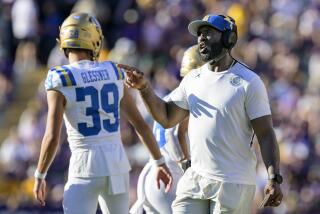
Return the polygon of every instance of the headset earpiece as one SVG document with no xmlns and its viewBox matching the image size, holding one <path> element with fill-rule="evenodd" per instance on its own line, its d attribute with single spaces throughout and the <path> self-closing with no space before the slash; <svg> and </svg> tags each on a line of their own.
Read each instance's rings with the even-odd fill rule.
<svg viewBox="0 0 320 214">
<path fill-rule="evenodd" d="M 237 33 L 234 31 L 226 31 L 222 33 L 221 41 L 225 48 L 229 49 L 233 47 L 236 44 L 237 40 Z"/>
<path fill-rule="evenodd" d="M 220 15 L 226 20 L 228 20 L 228 22 L 232 23 L 232 28 L 231 30 L 227 30 L 223 32 L 222 31 L 222 36 L 221 41 L 225 48 L 230 49 L 236 44 L 237 40 L 237 25 L 236 27 L 234 19 L 228 16 L 224 16 Z"/>
<path fill-rule="evenodd" d="M 197 35 L 199 28 L 199 27 L 209 25 L 207 26 L 211 26 L 217 30 L 222 33 L 221 40 L 222 41 L 220 41 L 224 48 L 229 50 L 236 44 L 237 40 L 237 27 L 235 21 L 232 17 L 224 15 L 216 15 L 210 14 L 205 16 L 202 20 L 196 20 L 190 23 L 188 27 L 189 32 L 193 35 L 196 36 L 200 36 L 198 35 Z"/>
</svg>

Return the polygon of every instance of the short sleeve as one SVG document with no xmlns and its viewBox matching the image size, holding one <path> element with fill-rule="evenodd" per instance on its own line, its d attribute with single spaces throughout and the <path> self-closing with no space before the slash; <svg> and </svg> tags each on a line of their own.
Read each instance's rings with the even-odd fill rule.
<svg viewBox="0 0 320 214">
<path fill-rule="evenodd" d="M 45 86 L 46 90 L 54 90 L 52 89 L 59 90 L 63 87 L 75 86 L 76 84 L 76 82 L 74 76 L 72 72 L 68 67 L 64 66 L 58 66 L 49 70 L 45 83 Z"/>
<path fill-rule="evenodd" d="M 57 73 L 55 69 L 50 69 L 47 75 L 45 82 L 45 86 L 46 90 L 59 90 L 63 85 L 62 81 L 59 74 Z"/>
<path fill-rule="evenodd" d="M 264 84 L 260 78 L 256 78 L 248 84 L 247 92 L 245 104 L 246 111 L 250 120 L 251 120 L 267 115 L 271 115 L 271 113 L 269 101 L 266 89 Z"/>
<path fill-rule="evenodd" d="M 125 71 L 124 73 L 124 69 L 118 67 L 117 65 L 118 64 L 110 61 L 107 63 L 110 63 L 115 74 L 117 80 L 124 81 L 126 76 Z"/>
<path fill-rule="evenodd" d="M 168 96 L 168 100 L 172 101 L 173 102 L 178 106 L 181 108 L 188 110 L 189 110 L 188 100 L 187 98 L 186 87 L 185 87 L 187 80 L 187 75 L 181 82 L 179 86 L 171 92 Z"/>
</svg>

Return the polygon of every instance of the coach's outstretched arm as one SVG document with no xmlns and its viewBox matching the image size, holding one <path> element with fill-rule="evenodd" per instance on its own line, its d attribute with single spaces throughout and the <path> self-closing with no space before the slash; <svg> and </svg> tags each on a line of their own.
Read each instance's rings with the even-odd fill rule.
<svg viewBox="0 0 320 214">
<path fill-rule="evenodd" d="M 164 101 L 156 95 L 150 86 L 143 73 L 136 68 L 120 64 L 118 64 L 118 67 L 125 69 L 126 74 L 126 84 L 128 87 L 138 89 L 148 110 L 155 120 L 159 123 L 165 128 L 170 128 L 174 126 L 184 119 L 188 115 L 188 111 L 181 108 L 172 102 L 166 102 Z"/>
</svg>

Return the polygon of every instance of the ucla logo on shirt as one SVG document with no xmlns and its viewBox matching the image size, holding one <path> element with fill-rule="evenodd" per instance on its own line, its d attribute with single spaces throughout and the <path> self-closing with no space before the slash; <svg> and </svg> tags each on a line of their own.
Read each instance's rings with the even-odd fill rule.
<svg viewBox="0 0 320 214">
<path fill-rule="evenodd" d="M 230 83 L 234 86 L 238 86 L 242 84 L 242 77 L 237 75 L 236 76 L 232 76 L 230 79 Z"/>
</svg>

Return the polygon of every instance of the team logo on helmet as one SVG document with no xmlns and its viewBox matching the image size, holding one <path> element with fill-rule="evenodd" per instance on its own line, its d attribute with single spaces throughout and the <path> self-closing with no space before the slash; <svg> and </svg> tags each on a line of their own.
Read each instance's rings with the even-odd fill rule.
<svg viewBox="0 0 320 214">
<path fill-rule="evenodd" d="M 69 31 L 70 33 L 69 37 L 70 39 L 73 38 L 78 38 L 79 36 L 79 31 L 77 30 L 71 30 Z"/>
<path fill-rule="evenodd" d="M 203 19 L 203 21 L 208 21 L 210 17 L 210 15 L 206 15 Z"/>
<path fill-rule="evenodd" d="M 232 21 L 230 17 L 226 16 L 224 19 L 230 24 L 230 28 L 232 31 L 234 23 Z"/>
</svg>

